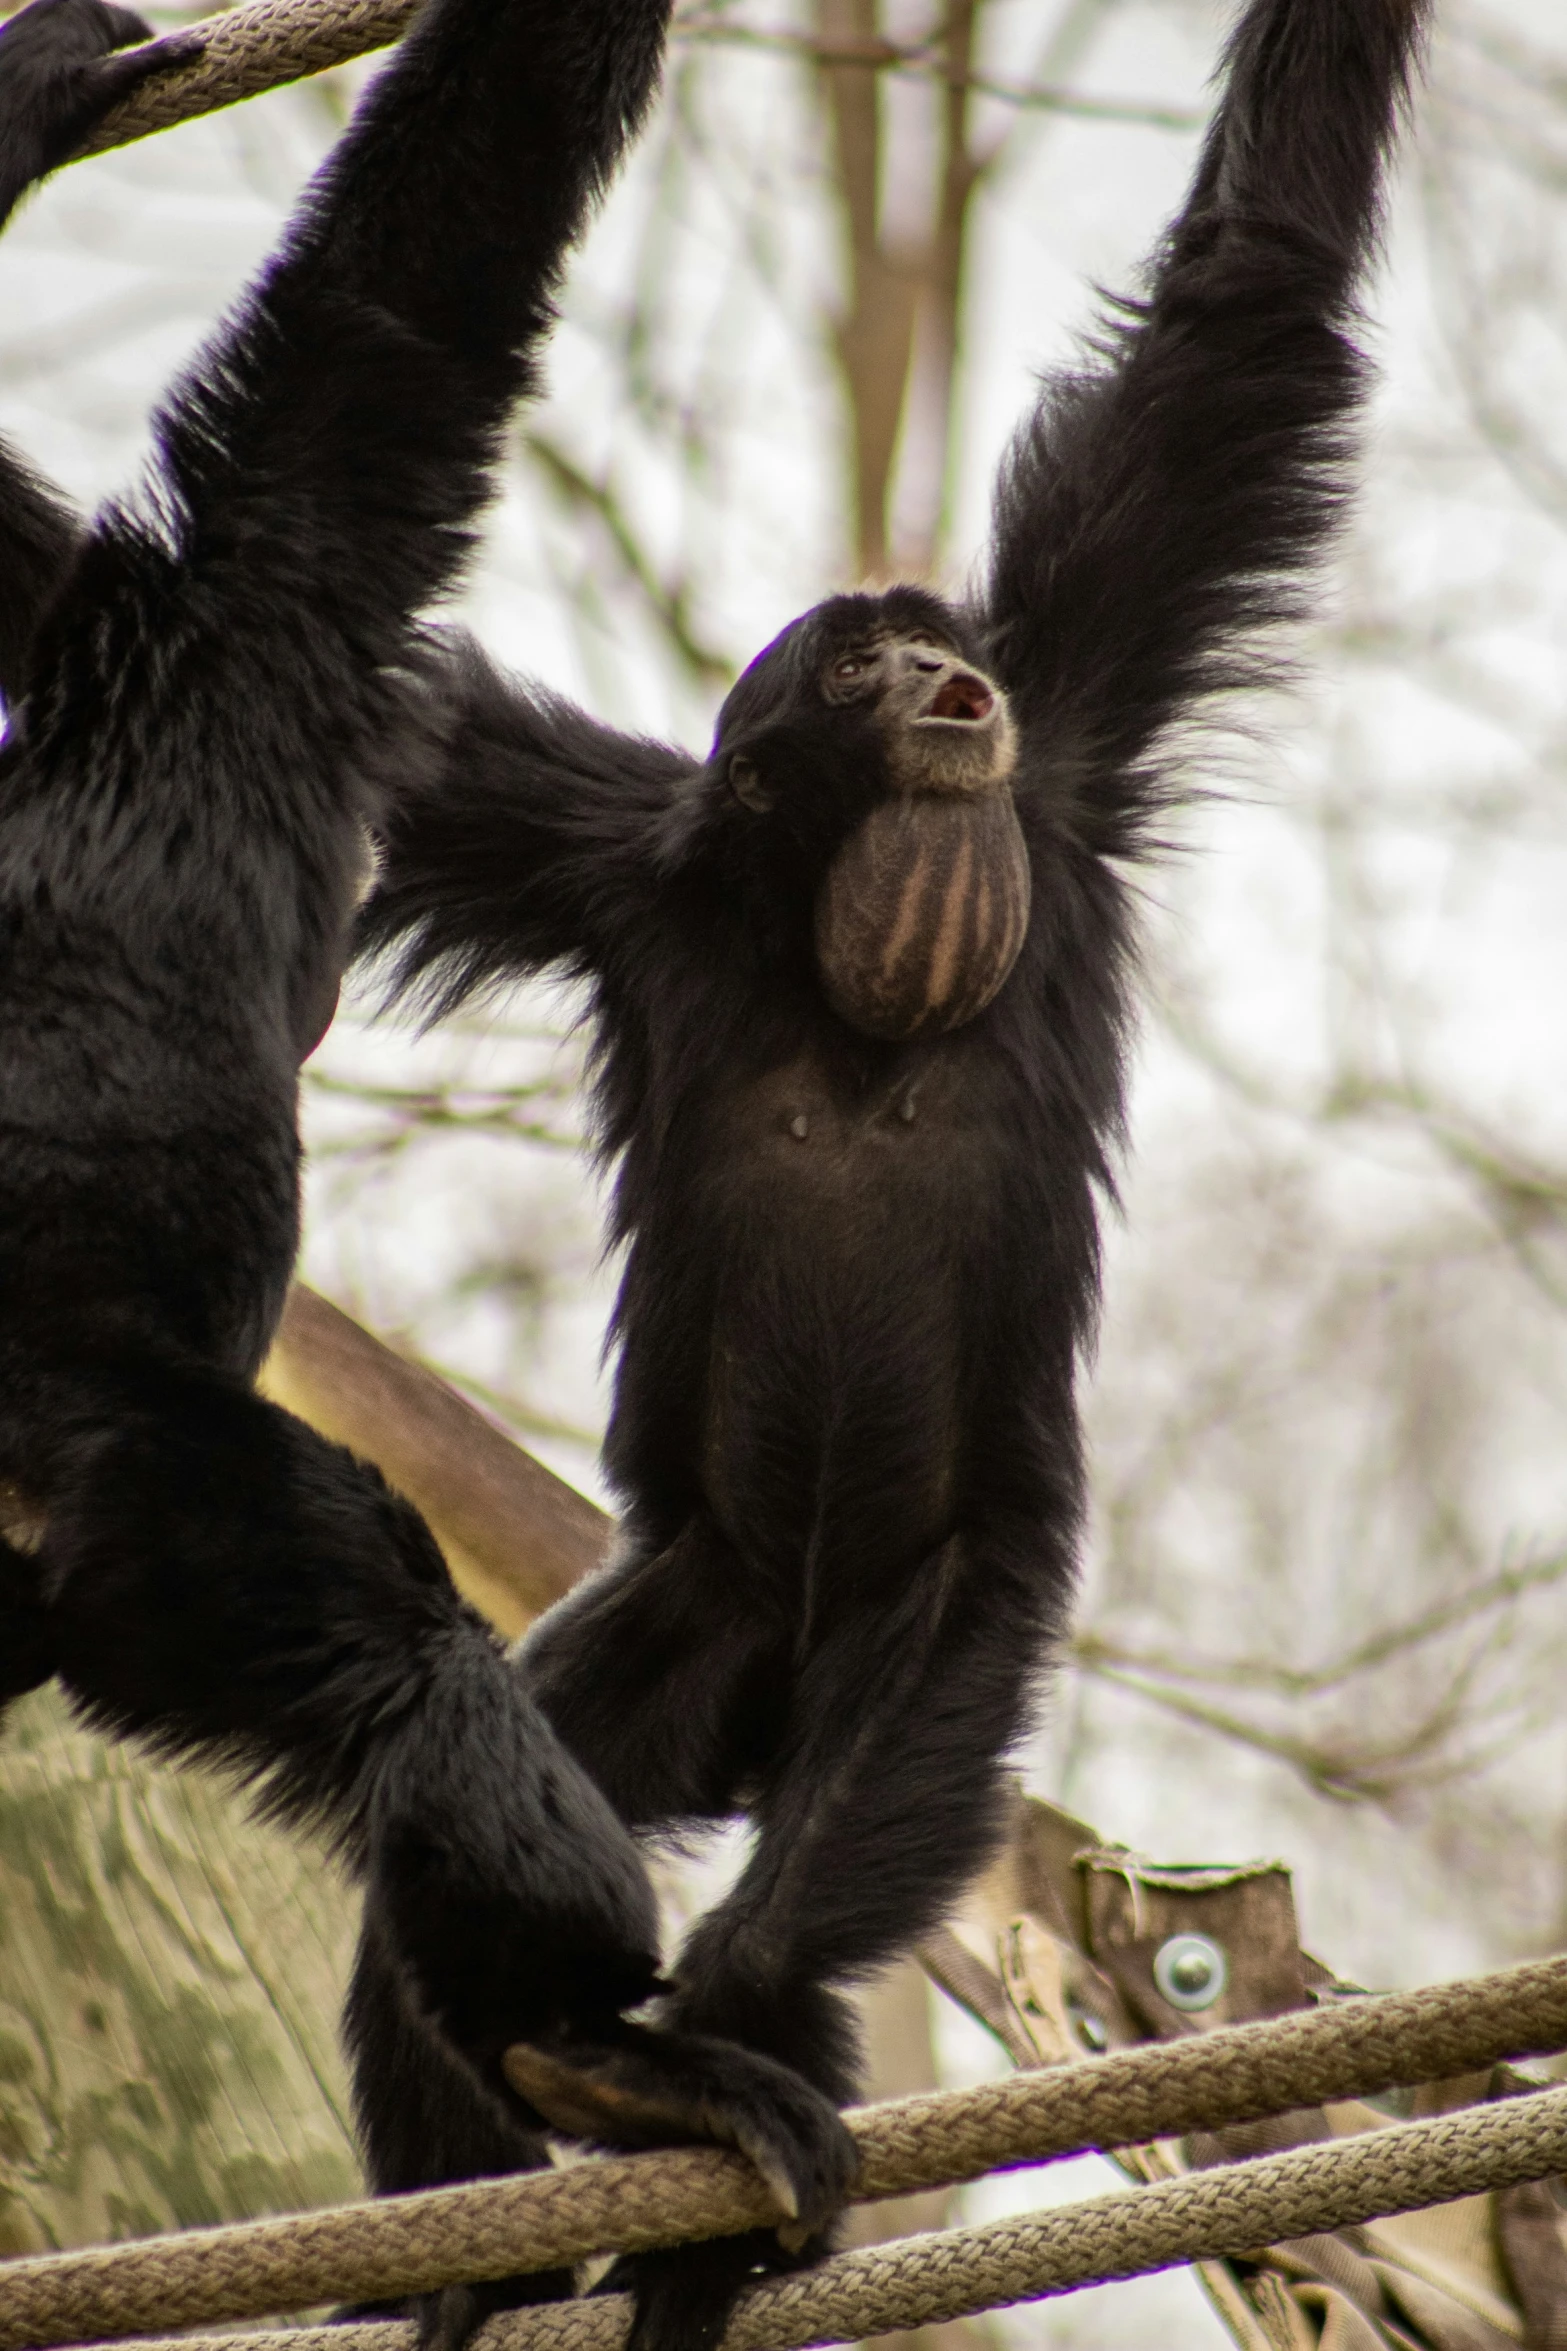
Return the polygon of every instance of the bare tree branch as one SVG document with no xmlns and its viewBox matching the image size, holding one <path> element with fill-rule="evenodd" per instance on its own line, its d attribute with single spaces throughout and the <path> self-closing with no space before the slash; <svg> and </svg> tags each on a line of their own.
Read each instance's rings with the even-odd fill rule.
<svg viewBox="0 0 1567 2351">
<path fill-rule="evenodd" d="M 846 66 L 952 82 L 940 42 L 898 43 L 871 31 L 859 33 L 826 28 L 817 37 L 783 28 L 760 28 L 695 13 L 677 18 L 672 37 L 697 44 L 755 48 L 799 56 L 823 68 Z M 1088 121 L 1117 123 L 1189 134 L 1204 119 L 1198 111 L 1142 100 L 1099 99 L 1067 88 L 1039 82 L 1024 83 L 965 69 L 955 86 L 962 91 L 992 98 L 1022 109 L 1033 109 Z"/>
<path fill-rule="evenodd" d="M 1188 1684 L 1271 1690 L 1290 1699 L 1312 1697 L 1334 1691 L 1356 1677 L 1378 1669 L 1493 1612 L 1507 1610 L 1528 1593 L 1558 1587 L 1567 1577 L 1566 1551 L 1502 1568 L 1467 1589 L 1447 1596 L 1410 1617 L 1372 1633 L 1318 1667 L 1299 1667 L 1255 1655 L 1223 1659 L 1194 1653 L 1140 1648 L 1093 1629 L 1078 1634 L 1070 1647 L 1073 1660 L 1084 1671 L 1123 1671 Z"/>
<path fill-rule="evenodd" d="M 660 579 L 617 495 L 606 480 L 595 480 L 535 426 L 523 433 L 521 443 L 555 489 L 571 505 L 594 518 L 603 527 L 623 567 L 670 646 L 692 678 L 705 685 L 727 686 L 735 675 L 734 663 L 700 639 L 691 616 L 691 582 L 681 579 L 669 584 Z"/>
</svg>

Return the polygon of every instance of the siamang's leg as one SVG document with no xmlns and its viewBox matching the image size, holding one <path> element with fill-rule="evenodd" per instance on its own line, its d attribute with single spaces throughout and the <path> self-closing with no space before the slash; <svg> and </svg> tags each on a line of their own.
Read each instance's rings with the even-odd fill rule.
<svg viewBox="0 0 1567 2351">
<path fill-rule="evenodd" d="M 1028 1536 L 964 1531 L 894 1589 L 856 1594 L 823 1625 L 795 1681 L 786 1731 L 753 1810 L 758 1837 L 751 1862 L 730 1896 L 699 1923 L 675 1967 L 671 2025 L 732 2037 L 797 2069 L 838 2103 L 855 2095 L 858 2067 L 850 2009 L 833 1983 L 862 1976 L 934 1925 L 989 1854 L 1002 1821 L 1002 1759 L 1027 1722 L 1032 1683 L 1069 1574 L 1034 1529 Z M 637 2290 L 636 2351 L 696 2351 L 716 2340 L 746 2275 L 786 2258 L 769 2234 L 629 2258 L 605 2281 Z M 801 2248 L 806 2259 L 825 2249 L 821 2237 Z"/>
<path fill-rule="evenodd" d="M 704 2030 L 728 2032 L 802 2070 L 836 2095 L 853 2094 L 856 2064 L 828 1983 L 874 1969 L 938 1922 L 987 1857 L 1003 1820 L 1003 1761 L 1024 1728 L 1070 1571 L 1052 1572 L 1048 1538 L 1030 1529 L 963 1529 L 894 1586 L 854 1593 L 829 1611 L 794 1682 L 787 1729 L 752 1811 L 758 1839 L 749 1865 L 728 1898 L 698 1923 L 674 1970 L 680 2020 Z"/>
<path fill-rule="evenodd" d="M 563 1750 L 488 1628 L 459 1599 L 424 1522 L 363 1463 L 239 1385 L 158 1365 L 93 1380 L 61 1373 L 35 1401 L 32 1454 L 47 1527 L 39 1553 L 55 1665 L 72 1697 L 104 1728 L 241 1767 L 281 1813 L 324 1822 L 360 1873 L 419 2004 L 502 2099 L 509 2097 L 499 2059 L 512 2040 L 550 2035 L 564 2019 L 593 2024 L 646 1997 L 657 1979 L 657 1910 L 637 1848 L 590 1781 Z"/>
<path fill-rule="evenodd" d="M 56 1667 L 43 1598 L 37 1558 L 12 1544 L 0 1533 L 0 1717 L 11 1702 L 50 1679 Z"/>
<path fill-rule="evenodd" d="M 522 1647 L 517 1664 L 556 1730 L 626 1820 L 653 1830 L 728 1814 L 763 1770 L 787 1723 L 790 1657 L 787 1619 L 710 1521 L 696 1517 L 662 1553 L 634 1557 L 592 1578 L 544 1618 Z M 700 2030 L 653 2031 L 622 2021 L 600 2037 L 511 2052 L 510 2079 L 558 2129 L 623 2147 L 719 2136 L 747 2152 L 770 2181 L 784 2213 L 817 2228 L 840 2207 L 854 2168 L 854 2150 L 830 2100 L 769 2056 Z"/>
<path fill-rule="evenodd" d="M 355 2110 L 369 2184 L 378 2195 L 543 2167 L 548 2159 L 544 2138 L 523 2128 L 427 2024 L 410 1997 L 405 1971 L 374 1901 L 368 1901 L 343 2025 L 354 2072 Z M 422 2351 L 456 2351 L 492 2312 L 570 2296 L 575 2282 L 570 2269 L 552 2269 L 469 2286 L 456 2286 L 396 2304 L 364 2304 L 338 2311 L 340 2319 L 419 2316 Z"/>
<path fill-rule="evenodd" d="M 519 1666 L 552 1726 L 626 1822 L 641 1829 L 719 1819 L 737 1808 L 741 1792 L 776 1746 L 787 1706 L 790 1633 L 719 1530 L 705 1517 L 694 1517 L 662 1552 L 635 1555 L 590 1576 L 543 1617 L 516 1652 Z"/>
</svg>

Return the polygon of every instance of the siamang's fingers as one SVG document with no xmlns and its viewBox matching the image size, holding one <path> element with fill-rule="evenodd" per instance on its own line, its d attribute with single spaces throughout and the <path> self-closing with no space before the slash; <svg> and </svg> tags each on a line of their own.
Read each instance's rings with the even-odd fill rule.
<svg viewBox="0 0 1567 2351">
<path fill-rule="evenodd" d="M 589 2078 L 534 2050 L 519 2048 L 511 2054 L 521 2062 L 507 2068 L 514 2087 L 524 2094 L 552 2128 L 568 2136 L 613 2144 L 649 2147 L 705 2138 L 733 2147 L 752 2161 L 780 2210 L 790 2218 L 779 2228 L 780 2241 L 786 2242 L 800 2231 L 799 2183 L 794 2169 L 779 2146 L 776 2131 L 760 2126 L 745 2112 L 721 2112 L 707 2102 L 675 2094 L 648 2095 L 641 2085 L 631 2088 L 603 2074 Z"/>
<path fill-rule="evenodd" d="M 171 35 L 149 47 L 115 51 L 96 60 L 80 71 L 81 110 L 75 130 L 78 140 L 143 84 L 204 55 L 205 39 L 196 32 Z M 150 41 L 152 36 L 130 12 L 116 9 L 109 13 L 140 29 L 125 36 L 127 41 Z"/>
<path fill-rule="evenodd" d="M 791 2255 L 783 2252 L 768 2232 L 750 2232 L 740 2236 L 710 2240 L 686 2246 L 621 2257 L 594 2290 L 600 2293 L 630 2291 L 636 2305 L 625 2351 L 712 2351 L 722 2338 L 738 2296 L 754 2278 L 804 2266 L 829 2250 L 829 2239 L 819 2234 Z"/>
<path fill-rule="evenodd" d="M 807 2232 L 819 2230 L 842 2208 L 858 2171 L 858 2151 L 838 2111 L 824 2095 L 791 2069 L 737 2044 L 711 2037 L 622 2025 L 614 2041 L 595 2044 L 573 2041 L 546 2050 L 532 2044 L 516 2044 L 505 2053 L 503 2068 L 510 2086 L 557 2132 L 613 2146 L 635 2148 L 706 2140 L 735 2148 L 756 2165 L 782 2215 Z"/>
<path fill-rule="evenodd" d="M 502 2067 L 511 2086 L 541 2115 L 550 2128 L 566 2136 L 651 2146 L 685 2138 L 705 2136 L 690 2104 L 677 2096 L 659 2096 L 619 2078 L 618 2052 L 612 2057 L 584 2052 L 580 2062 L 569 2064 L 532 2044 L 514 2044 L 505 2054 Z"/>
<path fill-rule="evenodd" d="M 193 30 L 154 40 L 149 28 L 142 27 L 117 44 L 115 50 L 84 69 L 83 82 L 91 90 L 96 119 L 146 81 L 195 61 L 205 53 L 206 37 Z M 142 22 L 125 11 L 115 10 L 111 13 L 140 28 Z M 144 47 L 131 47 L 132 43 L 152 43 Z"/>
<path fill-rule="evenodd" d="M 157 41 L 152 27 L 136 12 L 98 0 L 35 0 L 0 28 L 0 183 L 7 208 L 26 185 L 64 161 L 113 106 L 148 79 L 190 62 L 206 46 L 200 33 L 184 32 Z"/>
</svg>

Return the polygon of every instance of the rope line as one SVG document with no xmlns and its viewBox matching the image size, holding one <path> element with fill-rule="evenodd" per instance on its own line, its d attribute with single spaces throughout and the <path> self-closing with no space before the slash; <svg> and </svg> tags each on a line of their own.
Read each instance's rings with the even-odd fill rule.
<svg viewBox="0 0 1567 2351">
<path fill-rule="evenodd" d="M 109 114 L 77 151 L 77 159 L 116 148 L 388 45 L 400 37 L 416 13 L 419 0 L 242 0 L 242 4 L 185 29 L 200 34 L 206 44 L 202 56 L 149 80 Z"/>
<path fill-rule="evenodd" d="M 1567 2087 L 1099 2197 L 1034 2216 L 930 2235 L 835 2257 L 813 2270 L 750 2288 L 735 2311 L 721 2351 L 787 2351 L 930 2325 L 1201 2260 L 1236 2258 L 1288 2239 L 1325 2232 L 1556 2173 L 1567 2166 Z M 617 2295 L 550 2304 L 492 2319 L 476 2339 L 476 2351 L 622 2351 L 630 2318 L 630 2298 Z M 412 2351 L 414 2328 L 401 2322 L 235 2336 L 185 2337 L 156 2351 L 265 2351 Z"/>
<path fill-rule="evenodd" d="M 779 2217 L 754 2169 L 738 2155 L 696 2147 L 599 2161 L 295 2216 L 0 2263 L 0 2351 L 262 2316 L 327 2301 L 391 2298 L 441 2285 L 575 2263 L 601 2251 L 636 2250 L 764 2225 Z M 1010 2078 L 968 2092 L 931 2094 L 861 2110 L 849 2118 L 862 2154 L 857 2200 L 870 2201 L 1083 2151 L 1133 2145 L 1468 2072 L 1567 2045 L 1567 1959 L 1556 1958 L 1453 1984 L 1327 2007 Z M 1492 2127 L 1505 2139 L 1515 2117 L 1551 2110 L 1554 2093 L 1495 2109 Z M 1511 2177 L 1542 2177 L 1561 2165 L 1554 2157 Z M 1172 2250 L 1154 2262 L 1198 2257 Z M 334 2329 L 336 2351 L 351 2349 Z"/>
</svg>

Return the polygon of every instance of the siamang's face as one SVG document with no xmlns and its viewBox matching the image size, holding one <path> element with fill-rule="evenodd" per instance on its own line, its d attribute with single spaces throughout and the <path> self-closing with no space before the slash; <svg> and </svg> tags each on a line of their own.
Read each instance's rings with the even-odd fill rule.
<svg viewBox="0 0 1567 2351">
<path fill-rule="evenodd" d="M 826 702 L 843 710 L 862 703 L 873 711 L 891 786 L 898 791 L 972 792 L 989 790 L 1009 777 L 1015 762 L 1015 737 L 1005 693 L 957 647 L 926 632 L 909 635 L 886 632 L 865 639 L 829 657 L 820 688 Z"/>
<path fill-rule="evenodd" d="M 960 616 L 922 591 L 903 589 L 886 596 L 836 597 L 793 624 L 746 670 L 721 712 L 713 761 L 733 801 L 756 817 L 773 818 L 768 830 L 829 856 L 875 802 L 899 792 L 984 792 L 1006 781 L 1015 759 L 1014 735 L 1005 695 L 974 660 Z"/>
<path fill-rule="evenodd" d="M 1005 982 L 1027 931 L 1030 871 L 1010 792 L 1017 742 L 1005 694 L 974 659 L 960 615 L 919 590 L 833 599 L 794 624 L 744 674 L 723 708 L 710 769 L 724 828 L 756 851 L 753 873 L 781 854 L 811 881 L 816 965 L 824 992 L 837 1015 L 864 1033 L 893 1039 L 952 1029 L 984 1009 Z"/>
</svg>

